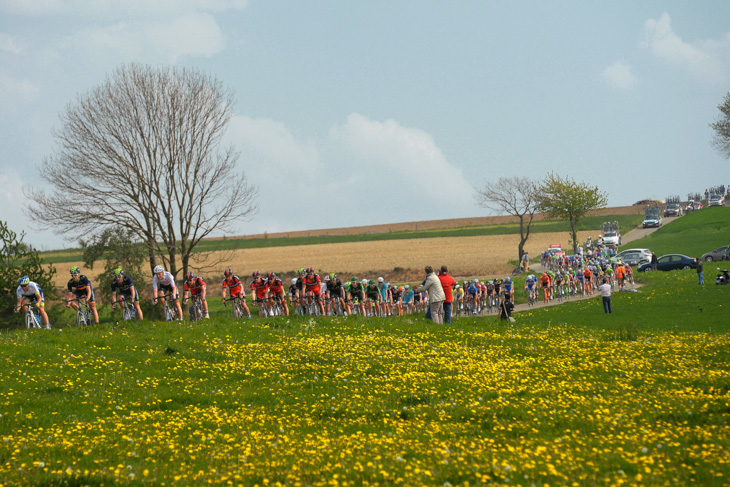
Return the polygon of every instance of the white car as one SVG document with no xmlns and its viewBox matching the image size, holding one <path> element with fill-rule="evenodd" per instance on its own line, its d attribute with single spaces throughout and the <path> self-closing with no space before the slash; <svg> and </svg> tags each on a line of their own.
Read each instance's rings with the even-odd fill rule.
<svg viewBox="0 0 730 487">
<path fill-rule="evenodd" d="M 625 262 L 631 265 L 640 265 L 646 263 L 650 263 L 652 254 L 651 250 L 647 249 L 627 249 L 619 253 L 617 257 L 621 258 Z"/>
<path fill-rule="evenodd" d="M 622 240 L 620 233 L 616 232 L 606 232 L 602 238 L 604 245 L 610 245 L 617 246 L 621 245 Z"/>
</svg>

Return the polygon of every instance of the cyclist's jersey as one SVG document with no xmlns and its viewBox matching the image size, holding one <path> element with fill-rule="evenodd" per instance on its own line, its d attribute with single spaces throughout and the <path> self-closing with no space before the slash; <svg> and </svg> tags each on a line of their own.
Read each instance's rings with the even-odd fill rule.
<svg viewBox="0 0 730 487">
<path fill-rule="evenodd" d="M 392 290 L 391 292 L 392 302 L 394 303 L 399 301 L 401 297 L 401 292 L 396 290 Z"/>
<path fill-rule="evenodd" d="M 510 283 L 505 282 L 504 284 L 503 282 L 503 290 L 505 294 L 511 294 L 512 292 L 512 285 L 511 281 Z"/>
<path fill-rule="evenodd" d="M 404 291 L 403 296 L 403 303 L 409 303 L 413 301 L 414 299 L 414 291 L 411 289 L 409 289 Z"/>
<path fill-rule="evenodd" d="M 328 288 L 331 296 L 341 297 L 343 288 L 341 280 L 338 278 L 329 281 Z"/>
<path fill-rule="evenodd" d="M 319 277 L 316 273 L 310 277 L 308 276 L 304 278 L 304 284 L 306 287 L 306 291 L 314 293 L 315 295 L 319 295 L 321 291 L 321 282 Z"/>
<path fill-rule="evenodd" d="M 206 285 L 204 281 L 201 277 L 196 277 L 193 282 L 191 286 L 187 280 L 184 284 L 184 291 L 190 291 L 193 296 L 201 295 L 203 290 L 205 289 Z"/>
<path fill-rule="evenodd" d="M 300 277 L 297 281 L 295 285 L 300 295 L 304 294 L 303 293 L 303 291 L 304 277 Z"/>
<path fill-rule="evenodd" d="M 158 287 L 170 289 L 176 287 L 174 278 L 170 272 L 165 271 L 162 280 L 158 279 L 157 274 L 154 274 L 153 279 L 153 290 L 156 295 L 158 291 Z"/>
<path fill-rule="evenodd" d="M 222 282 L 222 289 L 228 288 L 231 297 L 239 297 L 237 296 L 245 297 L 245 293 L 243 291 L 243 286 L 241 280 L 236 276 L 234 275 L 229 278 L 225 278 Z"/>
<path fill-rule="evenodd" d="M 363 291 L 364 291 L 363 286 L 361 283 L 357 282 L 350 285 L 350 289 L 349 291 L 353 299 L 361 299 Z"/>
<path fill-rule="evenodd" d="M 125 274 L 120 284 L 116 279 L 113 279 L 110 287 L 112 293 L 118 293 L 127 295 L 131 295 L 131 289 L 134 285 L 131 277 Z"/>
<path fill-rule="evenodd" d="M 461 287 L 454 291 L 454 299 L 459 300 L 463 299 L 464 293 L 464 289 Z"/>
<path fill-rule="evenodd" d="M 583 274 L 586 279 L 590 279 L 592 277 L 592 273 L 590 269 L 588 268 L 586 268 L 583 273 Z"/>
<path fill-rule="evenodd" d="M 383 297 L 379 289 L 370 285 L 369 284 L 365 290 L 366 296 L 369 300 L 377 301 L 379 296 Z"/>
<path fill-rule="evenodd" d="M 262 277 L 251 282 L 250 289 L 252 290 L 252 294 L 255 293 L 255 299 L 263 299 L 265 295 L 267 288 L 267 282 Z"/>
<path fill-rule="evenodd" d="M 281 280 L 277 277 L 272 281 L 267 281 L 267 287 L 269 292 L 275 295 L 280 296 L 284 296 L 284 290 L 283 285 Z"/>
<path fill-rule="evenodd" d="M 537 279 L 534 277 L 536 276 L 530 276 L 526 281 L 526 287 L 527 289 L 531 289 L 535 286 Z"/>
<path fill-rule="evenodd" d="M 387 301 L 387 294 L 389 290 L 385 282 L 381 283 L 380 282 L 377 286 L 380 292 L 383 301 Z"/>
<path fill-rule="evenodd" d="M 550 282 L 550 278 L 549 275 L 543 275 L 542 277 L 541 275 L 540 281 L 542 285 L 542 287 L 547 287 Z"/>
<path fill-rule="evenodd" d="M 90 301 L 94 301 L 94 295 L 92 287 L 90 282 L 88 278 L 84 275 L 80 275 L 78 281 L 74 281 L 74 278 L 70 279 L 67 285 L 68 291 L 72 293 L 78 297 L 83 297 L 87 295 L 87 289 L 91 291 L 91 296 Z"/>
<path fill-rule="evenodd" d="M 295 298 L 297 296 L 298 290 L 296 284 L 291 284 L 288 289 L 289 291 L 289 295 L 291 298 Z"/>
<path fill-rule="evenodd" d="M 478 291 L 475 285 L 473 284 L 467 288 L 466 293 L 470 295 L 475 296 L 478 292 Z"/>
<path fill-rule="evenodd" d="M 36 297 L 37 294 L 40 294 L 41 298 L 41 301 L 43 301 L 43 292 L 40 285 L 32 281 L 28 285 L 27 289 L 23 290 L 22 286 L 18 286 L 16 293 L 18 299 Z"/>
<path fill-rule="evenodd" d="M 501 281 L 497 281 L 493 283 L 494 287 L 494 291 L 496 294 L 500 294 Z"/>
</svg>

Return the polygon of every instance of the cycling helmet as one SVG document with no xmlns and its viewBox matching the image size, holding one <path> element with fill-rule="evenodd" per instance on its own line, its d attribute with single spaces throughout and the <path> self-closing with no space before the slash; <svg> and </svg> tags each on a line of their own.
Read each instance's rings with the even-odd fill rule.
<svg viewBox="0 0 730 487">
<path fill-rule="evenodd" d="M 155 274 L 161 273 L 166 271 L 165 270 L 162 265 L 158 265 L 154 267 L 153 272 Z"/>
<path fill-rule="evenodd" d="M 314 269 L 312 267 L 308 267 L 306 270 L 306 273 L 309 274 L 314 274 Z"/>
<path fill-rule="evenodd" d="M 404 287 L 403 286 L 399 286 L 401 287 L 398 287 L 399 292 L 400 291 L 404 291 Z"/>
<path fill-rule="evenodd" d="M 370 279 L 368 282 L 369 285 L 375 285 L 376 283 L 377 282 L 373 279 Z"/>
<path fill-rule="evenodd" d="M 195 275 L 190 271 L 185 274 L 185 279 L 186 281 L 190 281 L 194 279 Z"/>
<path fill-rule="evenodd" d="M 368 280 L 366 279 L 364 279 L 361 281 L 363 285 L 367 285 L 368 284 Z"/>
<path fill-rule="evenodd" d="M 352 281 L 350 282 L 356 282 L 358 281 L 358 277 L 356 276 L 352 276 L 350 280 Z"/>
<path fill-rule="evenodd" d="M 118 268 L 113 271 L 114 278 L 124 276 L 124 271 L 120 268 Z"/>
<path fill-rule="evenodd" d="M 20 286 L 25 286 L 29 284 L 30 282 L 30 280 L 28 276 L 25 276 L 20 278 L 19 283 Z"/>
<path fill-rule="evenodd" d="M 505 278 L 504 281 L 505 282 L 510 283 L 511 281 L 510 277 L 509 276 Z"/>
<path fill-rule="evenodd" d="M 410 289 L 410 285 L 405 285 L 405 289 Z"/>
<path fill-rule="evenodd" d="M 335 280 L 337 277 L 335 273 L 333 273 L 329 274 L 330 281 L 331 280 Z"/>
<path fill-rule="evenodd" d="M 480 282 L 479 279 L 475 279 L 474 281 L 475 283 L 479 283 Z"/>
<path fill-rule="evenodd" d="M 326 281 L 330 281 L 330 276 L 328 275 L 326 275 L 324 279 Z"/>
<path fill-rule="evenodd" d="M 260 277 L 261 275 L 260 271 L 257 270 L 252 273 L 253 278 L 256 279 Z"/>
<path fill-rule="evenodd" d="M 225 277 L 229 277 L 233 275 L 232 269 L 230 268 L 229 268 L 224 271 L 224 275 Z"/>
<path fill-rule="evenodd" d="M 70 273 L 73 277 L 73 275 L 78 275 L 82 272 L 81 271 L 80 267 L 76 266 L 74 266 L 70 269 Z"/>
<path fill-rule="evenodd" d="M 378 282 L 384 282 L 384 278 L 382 277 L 378 277 Z"/>
<path fill-rule="evenodd" d="M 292 285 L 296 285 L 297 281 L 297 279 L 296 278 L 292 278 L 291 283 Z"/>
</svg>

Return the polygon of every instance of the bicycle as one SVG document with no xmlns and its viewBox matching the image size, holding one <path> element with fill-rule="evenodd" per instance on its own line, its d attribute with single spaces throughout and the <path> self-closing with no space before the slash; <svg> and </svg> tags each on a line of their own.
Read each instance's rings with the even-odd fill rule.
<svg viewBox="0 0 730 487">
<path fill-rule="evenodd" d="M 204 316 L 204 308 L 202 302 L 201 296 L 197 295 L 192 295 L 190 298 L 192 302 L 189 308 L 190 321 L 196 321 L 202 319 Z M 187 305 L 187 300 L 183 300 L 183 305 Z"/>
<path fill-rule="evenodd" d="M 117 304 L 121 303 L 120 306 L 121 307 L 123 320 L 126 321 L 130 320 L 134 318 L 136 314 L 134 307 L 131 303 L 126 300 L 124 296 L 122 296 L 117 300 L 111 304 Z"/>
<path fill-rule="evenodd" d="M 182 317 L 178 317 L 176 309 L 170 306 L 170 299 L 175 299 L 178 297 L 171 293 L 163 296 L 157 299 L 164 299 L 164 305 L 163 309 L 164 313 L 165 321 L 171 321 L 182 320 Z"/>
<path fill-rule="evenodd" d="M 235 318 L 241 318 L 247 315 L 241 302 L 243 298 L 236 296 L 237 297 L 223 299 L 224 307 L 228 301 L 232 301 L 232 307 L 233 313 Z M 250 318 L 250 315 L 247 316 Z"/>
<path fill-rule="evenodd" d="M 66 303 L 77 302 L 78 306 L 76 310 L 76 326 L 82 327 L 83 326 L 91 326 L 90 310 L 89 306 L 85 298 L 84 299 L 78 298 L 74 298 L 76 299 L 66 300 Z"/>
<path fill-rule="evenodd" d="M 41 327 L 40 316 L 37 308 L 34 303 L 25 303 L 18 307 L 15 308 L 19 310 L 26 306 L 26 309 L 24 319 L 25 324 L 27 329 L 36 328 L 40 329 Z"/>
<path fill-rule="evenodd" d="M 534 306 L 537 300 L 537 292 L 536 285 L 531 288 L 528 289 L 528 305 L 530 306 Z"/>
</svg>

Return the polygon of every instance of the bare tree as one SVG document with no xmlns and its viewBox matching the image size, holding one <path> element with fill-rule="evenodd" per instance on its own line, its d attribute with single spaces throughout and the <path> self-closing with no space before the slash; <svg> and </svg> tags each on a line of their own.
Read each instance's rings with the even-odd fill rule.
<svg viewBox="0 0 730 487">
<path fill-rule="evenodd" d="M 240 153 L 231 147 L 221 150 L 220 143 L 232 115 L 233 94 L 215 79 L 195 70 L 152 67 L 138 64 L 122 65 L 100 86 L 71 102 L 61 116 L 61 128 L 54 133 L 58 148 L 41 166 L 41 177 L 52 186 L 53 191 L 27 190 L 30 198 L 37 203 L 40 211 L 33 211 L 33 219 L 71 239 L 88 238 L 117 225 L 134 232 L 146 246 L 151 268 L 155 266 L 158 256 L 174 276 L 181 269 L 187 271 L 192 251 L 201 240 L 215 230 L 231 231 L 236 222 L 245 221 L 256 212 L 257 187 L 249 184 L 245 175 L 237 166 Z"/>
<path fill-rule="evenodd" d="M 497 181 L 487 183 L 484 188 L 476 190 L 475 198 L 478 205 L 482 207 L 491 209 L 502 214 L 506 213 L 518 217 L 520 225 L 520 241 L 518 247 L 518 262 L 520 262 L 524 254 L 524 246 L 529 237 L 530 229 L 537 207 L 535 183 L 526 177 L 513 176 L 508 178 L 501 178 Z"/>
</svg>

